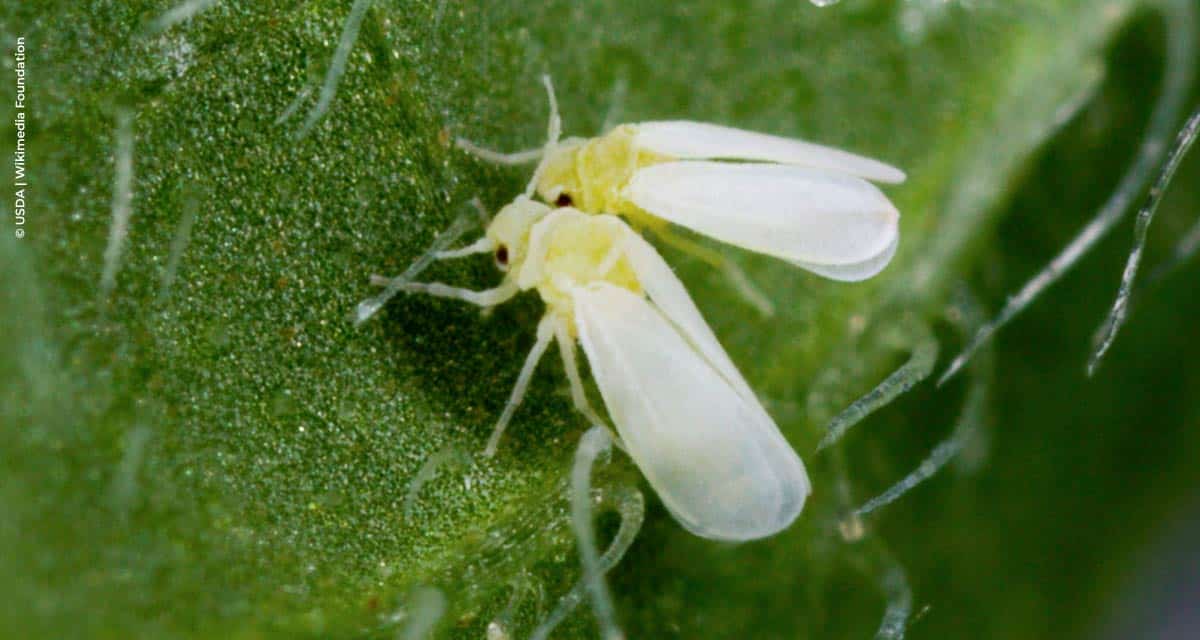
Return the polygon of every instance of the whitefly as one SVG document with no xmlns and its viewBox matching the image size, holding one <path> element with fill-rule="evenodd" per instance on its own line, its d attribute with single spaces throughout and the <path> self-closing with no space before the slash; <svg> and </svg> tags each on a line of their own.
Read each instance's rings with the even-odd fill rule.
<svg viewBox="0 0 1200 640">
<path fill-rule="evenodd" d="M 524 291 L 535 290 L 546 304 L 546 312 L 537 327 L 537 336 L 509 400 L 490 437 L 484 453 L 493 456 L 511 417 L 524 396 L 535 367 L 552 342 L 557 342 L 577 409 L 595 424 L 605 424 L 589 404 L 575 357 L 575 344 L 582 345 L 621 446 L 635 461 L 676 519 L 696 535 L 723 540 L 747 540 L 771 535 L 788 526 L 799 514 L 811 487 L 804 467 L 708 327 L 680 281 L 654 248 L 617 216 L 587 214 L 572 208 L 556 209 L 523 197 L 499 211 L 483 238 L 463 250 L 441 252 L 441 259 L 488 251 L 506 276 L 495 288 L 476 292 L 439 283 L 399 282 L 373 275 L 373 283 L 493 307 Z"/>
<path fill-rule="evenodd" d="M 458 146 L 486 160 L 513 165 L 540 160 L 525 194 L 559 206 L 571 206 L 588 213 L 621 215 L 638 228 L 686 251 L 704 252 L 678 241 L 669 226 L 675 225 L 739 248 L 783 259 L 811 272 L 840 281 L 860 281 L 877 274 L 890 262 L 899 244 L 899 211 L 872 182 L 897 183 L 905 180 L 903 171 L 877 160 L 819 144 L 709 123 L 679 120 L 621 124 L 598 138 L 560 138 L 561 125 L 550 79 L 543 76 L 551 111 L 548 140 L 543 148 L 507 154 L 486 150 L 460 138 Z"/>
<path fill-rule="evenodd" d="M 685 528 L 702 537 L 735 541 L 766 537 L 784 529 L 798 516 L 811 490 L 806 469 L 715 337 L 678 278 L 653 247 L 626 220 L 661 237 L 672 223 L 733 245 L 787 260 L 818 274 L 838 280 L 861 280 L 875 274 L 892 258 L 899 240 L 897 209 L 867 179 L 897 182 L 904 174 L 882 163 L 819 145 L 701 123 L 678 121 L 622 125 L 600 139 L 559 141 L 560 125 L 548 79 L 552 109 L 548 144 L 541 150 L 504 155 L 461 144 L 491 159 L 512 163 L 541 159 L 526 192 L 498 213 L 481 238 L 460 249 L 439 248 L 429 256 L 440 260 L 489 252 L 505 276 L 497 287 L 480 291 L 412 280 L 413 272 L 399 278 L 372 277 L 372 282 L 393 292 L 424 293 L 492 308 L 525 291 L 535 290 L 547 305 L 534 342 L 484 451 L 492 456 L 523 397 L 537 364 L 552 342 L 557 343 L 576 408 L 593 424 L 607 424 L 589 404 L 576 361 L 576 343 L 583 348 L 614 429 L 618 446 L 630 455 L 673 515 Z M 360 304 L 359 322 L 374 314 L 387 295 Z M 533 200 L 535 193 L 558 208 Z"/>
</svg>

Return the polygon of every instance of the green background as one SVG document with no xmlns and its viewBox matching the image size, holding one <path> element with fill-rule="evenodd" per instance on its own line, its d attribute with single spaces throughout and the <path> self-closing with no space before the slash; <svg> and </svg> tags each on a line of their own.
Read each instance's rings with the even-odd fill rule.
<svg viewBox="0 0 1200 640">
<path fill-rule="evenodd" d="M 355 329 L 346 316 L 370 292 L 366 274 L 400 272 L 477 196 L 495 210 L 524 185 L 524 172 L 485 166 L 451 147 L 457 134 L 506 150 L 541 144 L 546 110 L 537 75 L 554 75 L 568 135 L 595 135 L 606 120 L 690 118 L 797 136 L 874 155 L 906 169 L 909 182 L 886 190 L 903 213 L 901 253 L 881 277 L 856 285 L 827 282 L 778 262 L 724 248 L 777 302 L 776 318 L 757 316 L 711 268 L 664 249 L 719 337 L 810 467 L 815 495 L 795 526 L 773 539 L 731 547 L 680 530 L 621 453 L 596 478 L 601 487 L 638 486 L 647 498 L 646 526 L 609 580 L 623 627 L 631 638 L 866 638 L 877 630 L 886 602 L 878 586 L 888 558 L 904 568 L 914 593 L 913 638 L 1064 638 L 1093 636 L 1113 617 L 1140 620 L 1124 588 L 1170 523 L 1194 511 L 1200 468 L 1200 348 L 1194 263 L 1142 297 L 1104 368 L 1090 381 L 1082 373 L 1092 333 L 1110 303 L 1132 235 L 1127 223 L 996 341 L 990 368 L 987 448 L 975 473 L 953 468 L 867 520 L 864 540 L 846 543 L 836 526 L 843 509 L 875 495 L 909 471 L 951 429 L 963 403 L 966 382 L 926 383 L 853 429 L 836 452 L 812 455 L 826 419 L 904 361 L 911 323 L 930 323 L 942 344 L 941 369 L 961 344 L 943 309 L 967 290 L 990 312 L 1062 247 L 1105 200 L 1133 158 L 1163 76 L 1166 29 L 1154 2 L 1039 0 L 961 3 L 847 0 L 826 9 L 803 2 L 376 2 L 367 14 L 330 109 L 306 137 L 296 136 L 313 99 L 277 123 L 296 95 L 322 81 L 351 5 L 343 1 L 223 3 L 161 33 L 149 28 L 174 2 L 0 2 L 6 162 L 14 140 L 12 48 L 20 35 L 27 44 L 30 196 L 26 238 L 14 240 L 11 198 L 4 197 L 0 227 L 0 632 L 11 638 L 402 637 L 418 584 L 438 587 L 448 602 L 437 636 L 479 638 L 517 591 L 512 636 L 524 638 L 579 576 L 563 482 L 584 423 L 571 409 L 557 359 L 547 359 L 494 460 L 478 455 L 529 346 L 542 303 L 529 295 L 485 317 L 461 304 L 418 297 L 396 299 L 373 322 Z M 105 297 L 98 286 L 111 219 L 119 119 L 133 117 L 133 215 L 114 291 Z M 1186 161 L 1150 235 L 1149 264 L 1163 258 L 1200 209 L 1199 163 Z M 428 276 L 483 289 L 499 277 L 484 259 L 434 268 Z M 431 454 L 471 458 L 436 475 L 405 514 L 408 485 Z M 585 603 L 554 637 L 595 637 L 596 629 Z M 187 218 L 194 220 L 171 283 L 172 241 Z M 599 518 L 600 540 L 611 537 L 616 518 Z"/>
</svg>

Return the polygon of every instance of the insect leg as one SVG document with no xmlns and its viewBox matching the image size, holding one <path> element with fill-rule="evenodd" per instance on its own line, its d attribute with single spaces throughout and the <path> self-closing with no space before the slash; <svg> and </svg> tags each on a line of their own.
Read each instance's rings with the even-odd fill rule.
<svg viewBox="0 0 1200 640">
<path fill-rule="evenodd" d="M 654 230 L 655 235 L 666 245 L 683 252 L 723 272 L 726 277 L 743 299 L 765 317 L 774 316 L 774 304 L 744 272 L 738 265 L 718 251 L 681 236 L 668 228 Z"/>
<path fill-rule="evenodd" d="M 593 409 L 588 401 L 579 371 L 575 353 L 575 345 L 569 334 L 565 319 L 559 318 L 555 324 L 555 336 L 570 385 L 572 400 L 575 407 L 592 425 L 605 425 L 603 421 Z"/>
<path fill-rule="evenodd" d="M 408 267 L 401 275 L 391 279 L 385 285 L 385 290 L 376 296 L 360 302 L 356 307 L 353 319 L 356 325 L 364 322 L 376 313 L 388 300 L 399 292 L 401 284 L 410 280 L 415 277 L 437 258 L 438 253 L 446 249 L 461 236 L 470 225 L 469 217 L 465 215 L 459 215 L 452 224 L 435 239 L 431 246 Z"/>
<path fill-rule="evenodd" d="M 937 359 L 938 343 L 928 326 L 914 318 L 906 318 L 898 328 L 899 332 L 894 338 L 903 343 L 911 344 L 909 360 L 869 392 L 856 400 L 828 423 L 825 434 L 817 447 L 818 452 L 840 440 L 850 428 L 875 411 L 888 404 L 931 374 Z"/>
<path fill-rule="evenodd" d="M 499 441 L 503 434 L 516 409 L 520 404 L 525 394 L 537 364 L 553 339 L 555 319 L 552 314 L 546 313 L 538 324 L 536 340 L 525 361 L 509 399 L 501 415 L 496 424 L 485 448 L 484 455 L 490 457 L 495 455 Z"/>
<path fill-rule="evenodd" d="M 453 259 L 483 253 L 488 253 L 492 251 L 494 247 L 492 240 L 485 235 L 471 244 L 457 249 L 439 251 L 434 253 L 434 260 Z"/>
<path fill-rule="evenodd" d="M 491 239 L 484 235 L 469 245 L 455 249 L 446 249 L 462 232 L 460 228 L 465 230 L 466 220 L 460 216 L 450 228 L 456 232 L 450 237 L 450 230 L 444 232 L 422 258 L 425 264 L 436 260 L 451 259 L 482 253 L 488 253 L 494 249 L 494 244 Z M 480 221 L 482 227 L 487 228 L 491 220 L 490 214 L 477 196 L 470 203 Z M 415 273 L 407 274 L 408 278 L 415 277 Z"/>
<path fill-rule="evenodd" d="M 549 75 L 542 75 L 542 81 L 548 94 L 549 108 L 549 118 L 546 141 L 542 147 L 509 153 L 500 152 L 482 147 L 462 137 L 457 137 L 455 143 L 458 148 L 485 161 L 506 166 L 515 166 L 545 159 L 548 152 L 556 146 L 561 135 L 561 119 L 555 94 Z M 539 162 L 524 193 L 528 197 L 532 197 L 544 168 L 544 162 Z"/>
<path fill-rule="evenodd" d="M 551 78 L 548 74 L 543 74 L 541 78 L 544 87 L 547 93 L 549 110 L 547 135 L 546 148 L 551 148 L 558 143 L 561 136 L 562 124 L 555 92 Z"/>
<path fill-rule="evenodd" d="M 401 291 L 409 293 L 423 293 L 437 297 L 456 299 L 483 307 L 493 307 L 510 299 L 519 291 L 515 283 L 506 282 L 495 288 L 479 291 L 455 287 L 436 282 L 432 283 L 402 282 L 397 284 L 394 279 L 376 274 L 372 274 L 369 279 L 372 285 L 389 287 L 394 285 L 397 291 Z"/>
</svg>

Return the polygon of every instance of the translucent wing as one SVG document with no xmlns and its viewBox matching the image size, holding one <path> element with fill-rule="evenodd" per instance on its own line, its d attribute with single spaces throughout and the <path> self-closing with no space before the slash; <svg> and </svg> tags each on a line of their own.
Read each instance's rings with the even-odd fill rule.
<svg viewBox="0 0 1200 640">
<path fill-rule="evenodd" d="M 877 271 L 885 265 L 898 239 L 898 211 L 876 187 L 859 178 L 788 165 L 681 161 L 653 165 L 636 171 L 624 194 L 639 207 L 653 215 L 735 246 L 784 259 L 823 274 L 848 274 L 840 279 L 861 279 L 863 271 L 854 268 L 863 264 Z"/>
<path fill-rule="evenodd" d="M 658 121 L 638 123 L 635 144 L 639 147 L 679 159 L 734 159 L 781 163 L 838 172 L 885 183 L 899 183 L 905 180 L 905 173 L 883 162 L 837 149 L 800 140 L 759 133 L 713 124 L 688 121 Z"/>
<path fill-rule="evenodd" d="M 581 343 L 610 414 L 626 448 L 672 514 L 686 529 L 706 538 L 737 541 L 769 536 L 788 526 L 800 512 L 811 487 L 802 463 L 760 406 L 744 397 L 646 298 L 607 283 L 595 283 L 574 291 L 575 314 Z"/>
</svg>

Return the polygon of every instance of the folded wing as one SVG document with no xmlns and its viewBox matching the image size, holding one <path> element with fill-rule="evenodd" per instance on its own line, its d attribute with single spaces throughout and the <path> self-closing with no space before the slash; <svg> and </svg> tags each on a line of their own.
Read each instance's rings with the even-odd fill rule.
<svg viewBox="0 0 1200 640">
<path fill-rule="evenodd" d="M 787 165 L 681 161 L 653 165 L 636 171 L 624 195 L 650 214 L 735 246 L 787 260 L 822 274 L 852 280 L 872 275 L 887 264 L 898 240 L 898 211 L 874 185 L 856 177 Z"/>
<path fill-rule="evenodd" d="M 579 337 L 606 405 L 626 449 L 675 518 L 687 529 L 706 538 L 736 541 L 769 536 L 788 526 L 800 512 L 811 487 L 802 463 L 757 401 L 748 400 L 648 299 L 602 281 L 574 291 L 574 301 Z"/>
<path fill-rule="evenodd" d="M 825 265 L 796 261 L 795 265 L 832 280 L 847 282 L 855 282 L 865 280 L 872 277 L 882 271 L 895 255 L 899 242 L 898 234 L 886 249 L 876 256 L 860 262 L 837 265 Z"/>
<path fill-rule="evenodd" d="M 698 353 L 740 394 L 750 403 L 759 406 L 757 398 L 721 345 L 706 322 L 682 283 L 662 257 L 644 238 L 630 229 L 624 241 L 624 253 L 644 290 L 657 309 Z"/>
<path fill-rule="evenodd" d="M 882 162 L 834 148 L 798 140 L 707 123 L 687 121 L 657 121 L 638 123 L 635 144 L 639 147 L 679 159 L 727 159 L 772 162 L 833 171 L 885 183 L 898 183 L 905 181 L 905 174 L 898 169 Z"/>
</svg>

